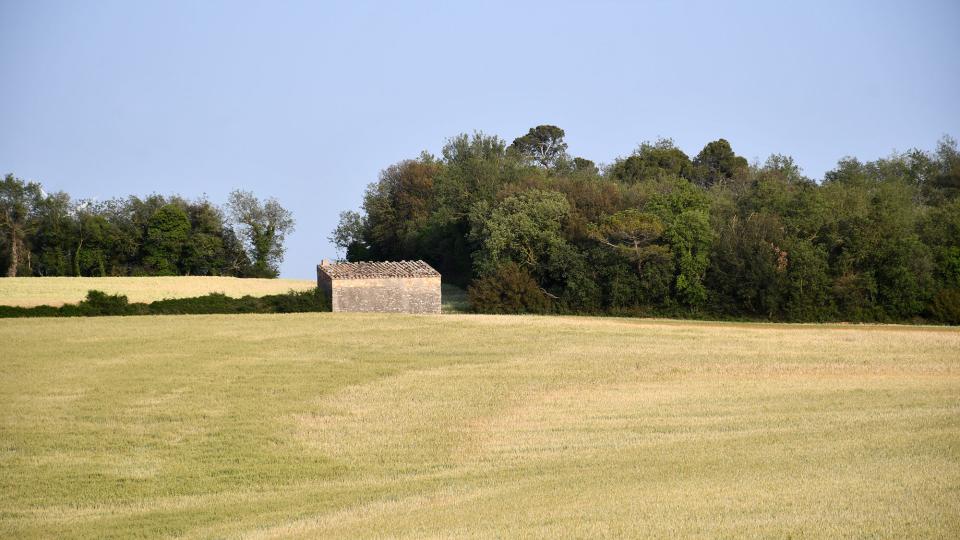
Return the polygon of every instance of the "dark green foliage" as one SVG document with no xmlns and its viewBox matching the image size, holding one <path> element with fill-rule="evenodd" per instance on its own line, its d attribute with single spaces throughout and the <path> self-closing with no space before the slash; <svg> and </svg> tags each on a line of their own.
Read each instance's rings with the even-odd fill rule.
<svg viewBox="0 0 960 540">
<path fill-rule="evenodd" d="M 926 316 L 948 321 L 950 289 L 960 289 L 960 156 L 954 140 L 945 138 L 933 153 L 915 150 L 867 163 L 845 158 L 819 183 L 805 177 L 790 156 L 774 155 L 761 165 L 751 165 L 722 138 L 709 143 L 692 160 L 669 139 L 643 144 L 631 155 L 617 160 L 602 172 L 587 158 L 567 158 L 562 129 L 538 125 L 507 149 L 499 138 L 479 134 L 450 138 L 439 159 L 427 154 L 388 168 L 366 194 L 363 211 L 345 214 L 333 238 L 351 260 L 424 259 L 441 271 L 445 281 L 471 287 L 474 310 L 498 312 L 548 311 L 558 313 L 622 313 L 800 321 L 913 321 Z"/>
<path fill-rule="evenodd" d="M 144 245 L 145 254 L 144 263 L 151 269 L 155 275 L 177 275 L 181 273 L 179 267 L 191 230 L 191 225 L 185 210 L 171 204 L 159 208 L 148 221 Z"/>
<path fill-rule="evenodd" d="M 475 311 L 490 313 L 512 314 L 529 313 L 547 313 L 550 309 L 550 300 L 540 288 L 529 272 L 512 262 L 506 262 L 494 270 L 488 275 L 475 281 L 468 289 L 468 296 L 470 304 Z"/>
<path fill-rule="evenodd" d="M 134 305 L 129 304 L 126 296 L 118 294 L 112 295 L 96 290 L 89 290 L 86 299 L 82 301 L 78 304 L 78 309 L 81 314 L 86 316 L 109 315 L 121 315 L 132 314 L 131 309 L 136 309 Z"/>
<path fill-rule="evenodd" d="M 71 213 L 71 207 L 69 197 L 63 193 L 55 193 L 43 199 L 39 208 L 35 232 L 31 240 L 34 254 L 32 271 L 34 275 L 45 276 L 60 276 L 71 275 L 73 271 L 71 261 L 72 255 L 70 247 L 74 232 L 76 223 Z"/>
<path fill-rule="evenodd" d="M 707 187 L 747 174 L 748 164 L 746 159 L 735 154 L 728 141 L 722 138 L 707 144 L 699 154 L 694 158 L 693 163 L 692 179 L 699 185 Z"/>
<path fill-rule="evenodd" d="M 241 274 L 238 267 L 245 266 L 244 262 L 230 259 L 239 255 L 244 255 L 232 229 L 227 226 L 222 210 L 205 200 L 201 200 L 188 206 L 190 225 L 190 234 L 184 248 L 181 264 L 183 273 L 190 275 L 222 275 Z"/>
<path fill-rule="evenodd" d="M 167 299 L 153 302 L 148 305 L 150 314 L 174 315 L 187 314 L 229 314 L 262 312 L 258 310 L 259 300 L 249 296 L 238 298 L 232 298 L 220 293 L 212 293 L 204 296 L 180 299 Z"/>
<path fill-rule="evenodd" d="M 335 235 L 343 238 L 337 243 L 346 249 L 359 238 L 358 232 L 364 232 L 371 240 L 370 256 L 380 259 L 409 259 L 408 255 L 416 252 L 421 242 L 421 233 L 428 222 L 433 204 L 433 190 L 435 179 L 439 172 L 439 166 L 429 158 L 419 160 L 409 160 L 389 167 L 381 173 L 380 181 L 368 188 L 364 199 L 365 219 L 349 213 L 341 214 L 341 223 Z"/>
<path fill-rule="evenodd" d="M 783 228 L 777 216 L 765 214 L 753 213 L 744 219 L 737 215 L 731 216 L 726 223 L 721 224 L 711 254 L 711 273 L 708 280 L 715 304 L 734 314 L 762 313 L 771 318 L 778 316 L 783 302 L 781 295 L 786 293 L 787 270 L 789 266 L 789 256 L 782 233 Z"/>
<path fill-rule="evenodd" d="M 330 311 L 330 301 L 321 289 L 317 288 L 307 291 L 292 291 L 288 293 L 258 297 L 246 296 L 234 299 L 218 292 L 199 297 L 161 300 L 148 303 L 129 303 L 125 295 L 111 295 L 95 290 L 88 291 L 86 299 L 77 304 L 68 304 L 60 307 L 42 306 L 28 308 L 5 306 L 0 306 L 0 318 L 33 317 L 112 316 L 145 315 L 218 314 L 263 313 L 285 313 Z"/>
<path fill-rule="evenodd" d="M 572 162 L 573 173 L 588 177 L 598 175 L 599 170 L 593 161 L 581 157 L 575 157 Z"/>
<path fill-rule="evenodd" d="M 628 158 L 617 161 L 611 168 L 610 175 L 618 181 L 631 184 L 650 180 L 654 180 L 664 176 L 668 176 L 690 178 L 692 164 L 688 156 L 677 147 L 671 139 L 661 139 L 652 144 L 645 142 Z"/>
<path fill-rule="evenodd" d="M 227 314 L 250 313 L 285 313 L 330 311 L 330 302 L 320 288 L 307 291 L 293 291 L 283 294 L 258 297 L 246 296 L 239 298 L 233 298 L 219 293 L 215 293 L 200 297 L 180 299 L 170 299 L 152 302 L 147 307 L 149 314 Z"/>
<path fill-rule="evenodd" d="M 42 206 L 42 191 L 39 184 L 32 182 L 25 182 L 8 173 L 0 183 L 0 242 L 4 248 L 6 276 L 15 277 L 25 271 L 29 275 L 31 268 L 31 260 L 29 248 L 29 236 L 35 231 L 38 224 L 38 214 Z"/>
<path fill-rule="evenodd" d="M 262 203 L 249 193 L 237 192 L 231 196 L 232 221 L 216 206 L 204 199 L 189 201 L 176 196 L 166 197 L 154 194 L 143 198 L 112 199 L 104 202 L 82 201 L 72 202 L 66 193 L 44 194 L 39 185 L 7 175 L 0 183 L 0 265 L 7 275 L 36 276 L 223 275 L 243 277 L 272 277 L 282 257 L 284 235 L 293 228 L 291 215 L 273 199 Z"/>
<path fill-rule="evenodd" d="M 562 234 L 562 227 L 570 212 L 570 206 L 566 198 L 559 192 L 533 190 L 506 198 L 491 211 L 482 203 L 477 205 L 471 215 L 472 238 L 480 248 L 473 254 L 476 275 L 488 275 L 507 261 L 515 263 L 543 280 L 560 278 L 567 265 L 571 248 Z"/>
<path fill-rule="evenodd" d="M 366 261 L 370 259 L 369 247 L 366 243 L 368 221 L 366 217 L 354 211 L 344 211 L 340 213 L 338 225 L 328 239 L 332 243 L 340 250 L 345 251 L 348 262 Z"/>
<path fill-rule="evenodd" d="M 931 307 L 931 311 L 935 320 L 949 324 L 956 325 L 960 325 L 960 289 L 945 289 L 938 292 L 934 298 Z"/>
<path fill-rule="evenodd" d="M 540 125 L 530 129 L 527 134 L 514 140 L 510 148 L 544 168 L 554 167 L 566 159 L 567 144 L 563 140 L 565 133 L 561 128 L 551 125 Z M 582 161 L 578 166 L 587 166 Z"/>
<path fill-rule="evenodd" d="M 653 214 L 642 212 L 637 209 L 628 209 L 619 212 L 602 220 L 600 224 L 591 227 L 594 237 L 603 244 L 609 247 L 622 256 L 630 260 L 636 264 L 638 272 L 642 271 L 644 264 L 650 259 L 667 257 L 669 253 L 666 247 L 655 243 L 663 237 L 664 231 L 664 226 L 661 220 Z"/>
<path fill-rule="evenodd" d="M 934 260 L 934 278 L 940 287 L 960 288 L 960 198 L 956 198 L 938 207 L 932 208 L 920 221 L 919 229 L 922 242 L 929 247 Z"/>
<path fill-rule="evenodd" d="M 281 313 L 311 312 L 330 311 L 331 307 L 328 299 L 322 289 L 317 288 L 307 291 L 292 291 L 286 294 L 264 296 L 260 298 L 261 303 L 267 306 L 268 312 Z"/>
</svg>

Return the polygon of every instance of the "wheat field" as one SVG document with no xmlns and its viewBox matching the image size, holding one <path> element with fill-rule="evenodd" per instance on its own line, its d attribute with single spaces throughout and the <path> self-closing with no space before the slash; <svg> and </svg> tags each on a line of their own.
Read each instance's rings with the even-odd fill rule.
<svg viewBox="0 0 960 540">
<path fill-rule="evenodd" d="M 150 302 L 156 300 L 202 296 L 211 293 L 223 293 L 231 297 L 260 296 L 285 293 L 291 290 L 306 290 L 317 286 L 315 280 L 281 279 L 265 279 L 205 276 L 165 276 L 161 277 L 24 277 L 0 279 L 0 305 L 30 307 L 41 305 L 59 306 L 68 303 L 76 303 L 85 298 L 88 290 L 95 289 L 111 294 L 125 294 L 131 302 Z"/>
<path fill-rule="evenodd" d="M 583 317 L 429 316 L 320 314 L 0 320 L 0 538 L 179 536 L 190 538 L 441 537 L 957 537 L 960 533 L 960 330 L 936 327 L 727 324 Z"/>
</svg>

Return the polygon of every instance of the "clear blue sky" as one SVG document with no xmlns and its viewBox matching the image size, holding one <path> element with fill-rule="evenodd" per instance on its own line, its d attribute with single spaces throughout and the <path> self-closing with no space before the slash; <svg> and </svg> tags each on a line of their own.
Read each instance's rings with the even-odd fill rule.
<svg viewBox="0 0 960 540">
<path fill-rule="evenodd" d="M 232 188 L 250 189 L 261 197 L 274 196 L 295 213 L 297 232 L 289 239 L 282 275 L 313 278 L 316 262 L 335 253 L 327 238 L 341 210 L 358 207 L 364 187 L 386 166 L 426 150 L 437 153 L 449 136 L 478 129 L 511 140 L 536 124 L 551 123 L 565 128 L 571 153 L 605 163 L 628 153 L 642 141 L 666 135 L 692 156 L 709 140 L 726 137 L 737 152 L 753 161 L 778 152 L 792 155 L 810 177 L 819 178 L 846 154 L 869 160 L 915 146 L 931 149 L 943 134 L 960 135 L 960 1 L 901 2 L 713 2 L 371 3 L 166 1 L 64 2 L 0 0 L 0 171 L 42 182 L 48 190 L 66 190 L 77 198 L 178 193 L 191 198 L 204 194 L 221 203 Z"/>
</svg>

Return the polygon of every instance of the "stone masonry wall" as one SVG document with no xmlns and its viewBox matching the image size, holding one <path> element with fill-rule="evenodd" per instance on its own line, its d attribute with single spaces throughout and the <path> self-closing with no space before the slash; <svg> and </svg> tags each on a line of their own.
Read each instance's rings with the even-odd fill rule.
<svg viewBox="0 0 960 540">
<path fill-rule="evenodd" d="M 417 278 L 344 279 L 333 280 L 331 302 L 333 311 L 366 312 L 441 313 L 441 281 L 439 277 Z"/>
<path fill-rule="evenodd" d="M 318 276 L 317 283 L 318 287 L 326 294 L 327 298 L 332 298 L 332 281 L 330 277 L 323 272 L 318 269 Z"/>
</svg>

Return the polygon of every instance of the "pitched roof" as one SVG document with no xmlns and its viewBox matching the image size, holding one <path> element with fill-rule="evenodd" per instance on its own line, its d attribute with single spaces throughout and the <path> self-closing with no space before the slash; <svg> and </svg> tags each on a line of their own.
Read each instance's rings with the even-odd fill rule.
<svg viewBox="0 0 960 540">
<path fill-rule="evenodd" d="M 421 260 L 413 261 L 358 262 L 353 263 L 345 262 L 322 265 L 318 265 L 318 269 L 324 272 L 333 279 L 397 278 L 428 277 L 440 277 L 440 273 L 435 270 L 425 262 Z"/>
</svg>

